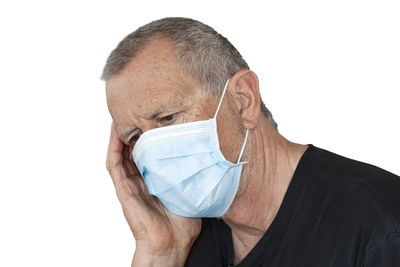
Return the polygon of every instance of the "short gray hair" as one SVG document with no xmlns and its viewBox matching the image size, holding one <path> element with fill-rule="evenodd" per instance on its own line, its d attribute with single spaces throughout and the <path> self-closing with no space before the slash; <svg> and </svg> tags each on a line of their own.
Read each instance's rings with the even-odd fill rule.
<svg viewBox="0 0 400 267">
<path fill-rule="evenodd" d="M 126 65 L 144 48 L 145 44 L 153 38 L 162 37 L 168 38 L 172 41 L 180 63 L 184 70 L 190 74 L 193 78 L 197 79 L 202 87 L 215 95 L 221 95 L 225 82 L 241 69 L 250 69 L 248 65 L 237 50 L 225 37 L 218 33 L 211 27 L 193 19 L 176 17 L 171 17 L 153 21 L 139 28 L 124 38 L 111 53 L 108 58 L 101 77 L 104 81 L 121 72 Z M 278 125 L 274 120 L 272 115 L 261 99 L 261 112 L 276 129 Z"/>
</svg>

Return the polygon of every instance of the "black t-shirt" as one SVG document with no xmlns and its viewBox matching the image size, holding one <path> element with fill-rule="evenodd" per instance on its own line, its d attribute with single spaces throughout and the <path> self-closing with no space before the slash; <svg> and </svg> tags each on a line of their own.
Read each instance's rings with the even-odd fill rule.
<svg viewBox="0 0 400 267">
<path fill-rule="evenodd" d="M 341 156 L 314 146 L 310 144 L 299 162 L 277 215 L 264 235 L 237 267 L 247 267 L 267 266 L 272 267 L 347 267 L 353 266 L 378 267 L 400 267 L 400 177 L 377 167 Z M 202 230 L 192 247 L 185 266 L 190 267 L 222 267 L 233 266 L 234 253 L 230 228 L 220 219 L 211 218 L 202 220 Z"/>
</svg>

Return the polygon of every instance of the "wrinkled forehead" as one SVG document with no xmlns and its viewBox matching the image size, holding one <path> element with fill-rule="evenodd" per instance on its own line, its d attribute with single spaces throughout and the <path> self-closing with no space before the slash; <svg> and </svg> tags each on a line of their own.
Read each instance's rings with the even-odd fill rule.
<svg viewBox="0 0 400 267">
<path fill-rule="evenodd" d="M 174 88 L 179 88 L 183 85 L 191 82 L 188 76 L 184 74 L 171 45 L 169 41 L 156 39 L 152 41 L 148 44 L 117 74 L 106 81 L 107 97 L 117 97 L 121 95 L 126 95 L 130 93 L 138 94 L 143 92 L 141 91 L 151 91 L 150 94 L 159 91 L 158 89 L 165 87 Z"/>
<path fill-rule="evenodd" d="M 117 109 L 134 110 L 135 113 L 143 115 L 148 112 L 153 112 L 153 109 L 158 108 L 165 105 L 169 106 L 189 99 L 195 97 L 199 97 L 200 93 L 200 87 L 197 82 L 187 77 L 182 77 L 170 71 L 168 76 L 167 72 L 160 74 L 142 71 L 138 71 L 124 74 L 111 78 L 106 82 L 106 89 L 107 101 L 110 111 L 116 111 Z"/>
<path fill-rule="evenodd" d="M 107 101 L 111 114 L 120 117 L 124 117 L 124 114 L 139 117 L 146 118 L 155 113 L 156 112 L 164 112 L 162 111 L 177 105 L 181 105 L 195 96 L 195 90 L 192 90 L 191 85 L 187 86 L 177 83 L 149 83 L 147 84 L 143 84 L 139 86 L 138 84 L 118 85 L 113 84 L 108 86 Z"/>
<path fill-rule="evenodd" d="M 171 43 L 166 40 L 160 39 L 152 41 L 140 52 L 136 56 L 121 72 L 106 81 L 106 85 L 107 101 L 110 109 L 114 109 L 129 100 L 139 108 L 145 109 L 166 102 L 179 101 L 193 94 L 199 87 L 198 81 L 186 74 L 180 65 L 174 52 Z"/>
</svg>

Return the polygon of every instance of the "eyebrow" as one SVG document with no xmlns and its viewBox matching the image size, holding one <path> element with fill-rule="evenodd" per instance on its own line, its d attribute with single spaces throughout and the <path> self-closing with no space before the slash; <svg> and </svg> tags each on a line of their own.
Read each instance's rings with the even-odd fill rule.
<svg viewBox="0 0 400 267">
<path fill-rule="evenodd" d="M 130 134 L 134 132 L 139 129 L 135 127 L 136 128 L 133 128 L 129 130 L 122 135 L 120 139 L 125 143 L 128 144 L 129 142 L 128 138 Z"/>
<path fill-rule="evenodd" d="M 135 127 L 128 130 L 122 135 L 120 139 L 127 144 L 129 143 L 128 137 L 139 128 Z M 144 118 L 147 120 L 153 120 L 157 117 L 162 113 L 165 111 L 160 111 L 160 109 L 158 110 L 149 116 L 150 117 Z"/>
</svg>

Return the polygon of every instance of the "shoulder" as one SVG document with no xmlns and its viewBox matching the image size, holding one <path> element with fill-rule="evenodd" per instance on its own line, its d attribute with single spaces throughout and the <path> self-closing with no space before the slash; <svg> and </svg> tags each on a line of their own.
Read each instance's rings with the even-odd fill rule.
<svg viewBox="0 0 400 267">
<path fill-rule="evenodd" d="M 326 150 L 313 146 L 315 157 L 313 172 L 318 174 L 319 179 L 322 179 L 322 182 L 330 184 L 337 189 L 336 193 L 348 200 L 347 204 L 354 209 L 360 209 L 354 211 L 366 216 L 366 218 L 371 217 L 375 218 L 376 222 L 383 224 L 386 229 L 387 233 L 396 232 L 400 232 L 400 177 L 383 169 L 373 165 L 348 158 Z"/>
</svg>

